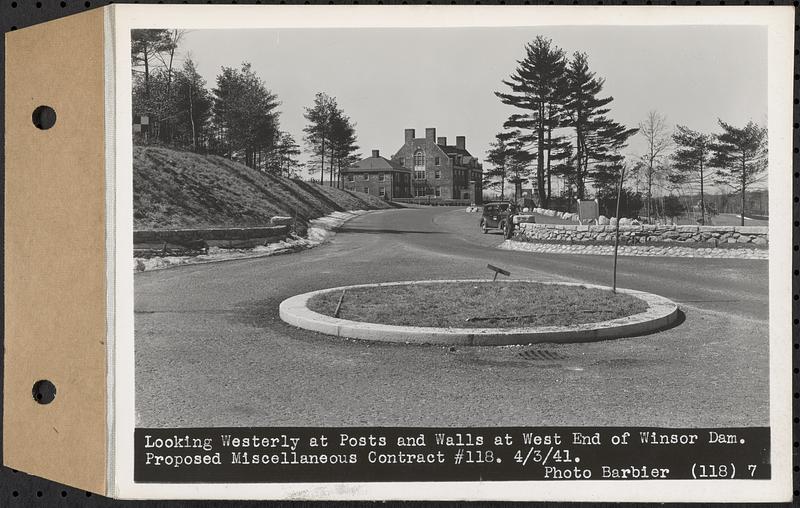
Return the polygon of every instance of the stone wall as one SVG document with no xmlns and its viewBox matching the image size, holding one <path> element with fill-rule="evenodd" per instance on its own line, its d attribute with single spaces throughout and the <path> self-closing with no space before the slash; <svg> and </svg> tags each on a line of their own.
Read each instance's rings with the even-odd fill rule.
<svg viewBox="0 0 800 508">
<path fill-rule="evenodd" d="M 177 229 L 147 230 L 134 230 L 134 243 L 165 242 L 181 243 L 182 242 L 224 240 L 243 240 L 273 238 L 284 238 L 289 234 L 289 225 L 275 225 L 277 226 L 232 228 Z"/>
<path fill-rule="evenodd" d="M 677 243 L 688 246 L 705 247 L 746 247 L 753 248 L 766 247 L 768 243 L 768 226 L 706 226 L 642 225 L 640 226 L 620 226 L 619 231 L 620 245 L 661 245 L 667 243 Z M 602 244 L 614 244 L 616 226 L 578 225 L 520 224 L 514 239 L 522 241 L 543 242 Z"/>
</svg>

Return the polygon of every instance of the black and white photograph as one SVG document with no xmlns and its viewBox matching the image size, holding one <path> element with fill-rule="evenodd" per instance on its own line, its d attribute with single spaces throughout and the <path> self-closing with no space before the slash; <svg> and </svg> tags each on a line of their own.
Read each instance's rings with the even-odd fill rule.
<svg viewBox="0 0 800 508">
<path fill-rule="evenodd" d="M 788 251 L 776 259 L 772 235 L 790 221 L 771 194 L 791 180 L 787 154 L 773 154 L 775 137 L 792 133 L 789 124 L 772 133 L 769 30 L 766 24 L 696 22 L 591 24 L 588 10 L 578 23 L 500 26 L 403 26 L 222 28 L 144 25 L 130 29 L 135 410 L 136 429 L 325 427 L 370 428 L 632 428 L 637 445 L 726 446 L 746 445 L 744 434 L 725 429 L 764 429 L 766 440 L 750 472 L 736 470 L 736 478 L 769 478 L 769 428 L 776 424 L 770 381 L 775 303 L 770 297 L 772 271 L 789 271 Z M 588 477 L 569 454 L 601 437 L 592 430 L 582 437 L 564 431 L 565 460 L 538 464 L 537 479 L 667 479 L 666 469 L 596 469 Z M 478 459 L 511 465 L 518 450 L 515 443 Z M 691 470 L 697 479 L 735 478 L 726 469 Z M 369 465 L 404 459 L 399 455 L 369 455 Z M 440 7 L 420 14 L 448 16 Z M 340 446 L 355 444 L 336 434 Z M 791 338 L 778 350 L 788 355 Z"/>
</svg>

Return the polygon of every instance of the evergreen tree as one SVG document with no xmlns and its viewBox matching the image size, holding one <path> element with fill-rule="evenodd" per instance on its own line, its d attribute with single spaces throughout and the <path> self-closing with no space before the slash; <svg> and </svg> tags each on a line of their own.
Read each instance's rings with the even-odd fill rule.
<svg viewBox="0 0 800 508">
<path fill-rule="evenodd" d="M 672 136 L 673 142 L 677 147 L 673 155 L 673 164 L 677 174 L 672 175 L 671 182 L 678 184 L 690 180 L 696 175 L 700 186 L 700 194 L 701 224 L 705 224 L 705 196 L 704 192 L 705 174 L 711 151 L 712 136 L 695 131 L 679 124 Z"/>
<path fill-rule="evenodd" d="M 271 172 L 288 177 L 291 177 L 295 175 L 299 166 L 299 161 L 297 157 L 300 153 L 300 148 L 291 134 L 287 132 L 281 132 L 274 151 L 274 164 Z"/>
<path fill-rule="evenodd" d="M 537 156 L 526 149 L 526 139 L 519 130 L 508 132 L 509 136 L 505 143 L 507 150 L 506 166 L 508 182 L 514 185 L 514 202 L 518 201 L 522 194 L 522 184 L 530 177 L 530 165 Z"/>
<path fill-rule="evenodd" d="M 175 108 L 176 112 L 173 130 L 175 140 L 185 146 L 190 146 L 193 151 L 198 151 L 206 145 L 208 125 L 210 120 L 213 102 L 210 92 L 206 89 L 206 82 L 197 72 L 195 63 L 191 58 L 187 58 L 180 71 L 176 73 L 174 86 L 175 94 Z"/>
<path fill-rule="evenodd" d="M 516 107 L 526 112 L 512 115 L 506 123 L 505 127 L 532 131 L 531 135 L 524 137 L 536 144 L 536 156 L 537 166 L 536 177 L 539 201 L 545 207 L 549 198 L 545 182 L 545 154 L 550 151 L 552 139 L 552 130 L 558 126 L 556 119 L 560 114 L 565 94 L 565 77 L 566 61 L 564 51 L 553 45 L 551 40 L 539 35 L 534 41 L 526 45 L 526 57 L 518 62 L 518 67 L 508 80 L 502 82 L 512 89 L 510 93 L 495 92 L 502 102 Z"/>
<path fill-rule="evenodd" d="M 496 135 L 495 140 L 490 146 L 486 159 L 493 167 L 485 173 L 486 178 L 483 181 L 485 188 L 494 188 L 499 187 L 501 200 L 505 199 L 505 184 L 511 169 L 511 151 L 507 143 L 514 137 L 514 132 L 501 132 Z"/>
<path fill-rule="evenodd" d="M 327 152 L 332 120 L 338 109 L 336 99 L 323 92 L 319 92 L 315 96 L 313 106 L 305 108 L 304 116 L 309 123 L 303 130 L 305 134 L 305 142 L 313 158 L 309 163 L 309 172 L 320 171 L 320 183 L 324 183 L 324 176 L 325 160 Z"/>
<path fill-rule="evenodd" d="M 356 143 L 357 139 L 354 126 L 349 117 L 345 115 L 343 111 L 337 109 L 334 113 L 331 119 L 330 130 L 330 140 L 329 144 L 331 148 L 330 160 L 332 171 L 331 178 L 335 178 L 338 188 L 343 188 L 343 183 L 341 180 L 342 170 L 360 159 L 360 155 L 357 152 L 359 147 Z"/>
<path fill-rule="evenodd" d="M 613 101 L 613 97 L 599 98 L 605 80 L 596 77 L 594 72 L 589 71 L 587 55 L 577 51 L 569 63 L 566 72 L 567 96 L 565 105 L 566 117 L 566 124 L 575 131 L 575 150 L 572 165 L 562 166 L 562 170 L 569 171 L 568 178 L 576 184 L 577 199 L 585 198 L 587 181 L 591 178 L 595 178 L 611 164 L 616 163 L 620 149 L 626 146 L 628 138 L 636 133 L 639 129 L 628 129 L 605 116 L 611 110 L 605 106 Z M 590 166 L 593 162 L 601 164 L 595 170 L 594 175 L 590 174 Z"/>
<path fill-rule="evenodd" d="M 140 74 L 143 79 L 143 85 L 145 94 L 149 94 L 150 90 L 150 81 L 152 68 L 157 55 L 165 51 L 174 51 L 177 42 L 173 42 L 170 31 L 165 29 L 135 29 L 131 31 L 131 49 L 132 71 L 134 75 Z"/>
<path fill-rule="evenodd" d="M 723 132 L 716 135 L 712 145 L 713 155 L 709 164 L 717 168 L 717 183 L 731 186 L 735 192 L 741 194 L 741 225 L 744 225 L 745 209 L 745 199 L 747 187 L 761 180 L 766 168 L 768 151 L 767 144 L 768 139 L 767 129 L 750 121 L 741 129 L 717 120 Z"/>
<path fill-rule="evenodd" d="M 241 160 L 252 169 L 260 167 L 274 147 L 279 130 L 278 125 L 278 113 L 276 109 L 279 104 L 275 95 L 268 90 L 263 82 L 253 71 L 249 63 L 243 63 L 240 69 L 222 67 L 222 72 L 217 78 L 217 87 L 213 90 L 214 98 L 214 121 L 220 131 L 224 152 L 228 157 Z"/>
</svg>

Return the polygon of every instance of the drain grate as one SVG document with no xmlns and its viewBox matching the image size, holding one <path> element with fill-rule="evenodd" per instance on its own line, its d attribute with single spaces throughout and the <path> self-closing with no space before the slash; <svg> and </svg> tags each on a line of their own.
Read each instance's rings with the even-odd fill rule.
<svg viewBox="0 0 800 508">
<path fill-rule="evenodd" d="M 561 360 L 568 359 L 565 355 L 555 351 L 535 349 L 536 350 L 527 350 L 519 352 L 518 355 L 523 358 L 527 360 L 538 361 Z"/>
</svg>

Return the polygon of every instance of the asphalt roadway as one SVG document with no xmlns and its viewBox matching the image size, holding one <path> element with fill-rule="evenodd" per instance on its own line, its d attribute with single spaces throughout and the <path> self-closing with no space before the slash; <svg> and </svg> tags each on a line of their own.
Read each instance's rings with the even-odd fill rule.
<svg viewBox="0 0 800 508">
<path fill-rule="evenodd" d="M 685 316 L 683 322 L 668 330 L 644 336 L 591 343 L 502 347 L 451 347 L 372 343 L 337 338 L 295 328 L 280 321 L 277 308 L 283 299 L 304 292 L 343 285 L 404 280 L 490 277 L 487 262 L 510 270 L 512 278 L 573 281 L 610 285 L 612 260 L 609 256 L 536 254 L 495 249 L 502 241 L 500 234 L 480 234 L 477 215 L 446 207 L 377 211 L 347 222 L 330 243 L 301 253 L 182 267 L 135 274 L 135 326 L 137 427 L 254 426 L 621 426 L 710 427 L 768 425 L 768 262 L 761 260 L 745 260 L 620 257 L 618 286 L 657 293 L 677 302 Z M 546 350 L 551 359 L 538 359 L 531 351 Z"/>
</svg>

